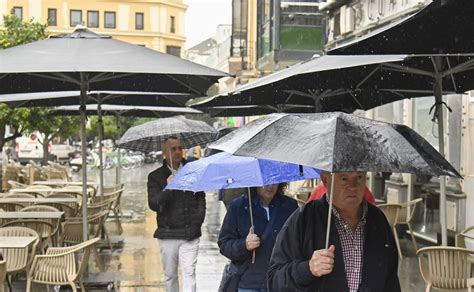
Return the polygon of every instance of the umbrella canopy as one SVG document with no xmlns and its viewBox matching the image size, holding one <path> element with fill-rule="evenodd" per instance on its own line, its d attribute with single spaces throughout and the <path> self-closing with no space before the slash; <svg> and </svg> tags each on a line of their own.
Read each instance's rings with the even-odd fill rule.
<svg viewBox="0 0 474 292">
<path fill-rule="evenodd" d="M 247 116 L 257 116 L 269 114 L 274 113 L 310 113 L 314 112 L 314 104 L 303 105 L 303 104 L 283 104 L 275 106 L 269 105 L 249 105 L 235 106 L 231 105 L 227 106 L 210 106 L 207 104 L 203 104 L 202 106 L 198 105 L 194 107 L 208 113 L 212 117 L 224 117 Z M 211 105 L 214 101 L 209 100 Z M 188 103 L 189 106 L 193 103 Z"/>
<path fill-rule="evenodd" d="M 87 82 L 87 90 L 112 90 L 127 91 L 134 90 L 160 92 L 169 92 L 188 93 L 204 97 L 208 87 L 227 74 L 201 65 L 143 47 L 112 39 L 111 37 L 94 33 L 85 28 L 78 28 L 73 33 L 53 36 L 48 39 L 14 47 L 0 51 L 0 94 L 30 92 L 78 90 L 80 84 Z"/>
<path fill-rule="evenodd" d="M 130 106 L 116 105 L 104 104 L 101 105 L 102 115 L 142 117 L 153 117 L 162 118 L 185 114 L 202 114 L 202 112 L 191 108 L 181 107 L 140 106 Z M 73 115 L 79 115 L 79 106 L 60 106 L 55 108 L 51 115 L 62 115 L 66 116 Z M 98 115 L 98 104 L 88 104 L 86 107 L 86 115 Z"/>
<path fill-rule="evenodd" d="M 474 3 L 470 0 L 456 0 L 442 1 L 433 1 L 423 9 L 412 15 L 383 27 L 344 45 L 332 50 L 328 54 L 356 55 L 369 54 L 426 54 L 430 55 L 441 54 L 472 54 L 474 46 L 474 29 L 472 26 L 474 19 Z"/>
<path fill-rule="evenodd" d="M 406 72 L 410 74 L 405 76 L 405 80 L 412 80 L 413 77 L 426 76 L 432 79 L 419 85 L 427 87 L 432 86 L 434 90 L 436 110 L 434 114 L 438 124 L 439 150 L 444 153 L 443 105 L 442 94 L 445 89 L 452 90 L 458 93 L 473 89 L 474 70 L 474 30 L 471 25 L 474 20 L 474 2 L 469 0 L 440 0 L 434 1 L 418 13 L 339 48 L 332 50 L 328 54 L 392 54 L 407 53 L 415 55 L 429 55 L 432 67 L 423 67 L 416 63 L 407 64 L 402 68 L 398 66 L 391 66 L 391 72 Z M 447 245 L 446 193 L 445 195 L 446 181 L 443 177 L 440 181 L 440 213 L 441 239 L 442 245 Z"/>
<path fill-rule="evenodd" d="M 255 106 L 259 106 L 265 111 L 283 111 L 287 110 L 291 112 L 292 108 L 298 110 L 306 108 L 305 113 L 309 108 L 310 112 L 331 111 L 352 112 L 357 109 L 365 110 L 390 102 L 414 96 L 428 96 L 432 91 L 432 80 L 425 76 L 412 76 L 412 80 L 406 77 L 409 73 L 404 71 L 394 72 L 393 66 L 405 68 L 407 62 L 415 63 L 424 68 L 432 68 L 432 60 L 426 57 L 412 59 L 405 55 L 373 55 L 371 56 L 326 56 L 310 59 L 264 77 L 224 94 L 209 98 L 205 98 L 189 101 L 188 105 L 211 113 L 215 112 L 216 108 L 228 106 L 253 106 L 252 110 L 256 112 Z M 457 87 L 451 91 L 463 90 Z M 428 84 L 428 88 L 420 83 Z"/>
<path fill-rule="evenodd" d="M 82 158 L 82 164 L 87 165 L 86 156 L 86 123 L 85 106 L 87 99 L 87 91 L 96 90 L 142 91 L 183 93 L 198 96 L 204 96 L 208 88 L 220 78 L 228 74 L 219 71 L 152 50 L 113 39 L 109 36 L 96 34 L 84 28 L 78 28 L 73 33 L 54 36 L 48 39 L 17 46 L 0 51 L 0 94 L 25 93 L 34 92 L 80 90 L 81 118 Z M 83 237 L 85 241 L 88 237 L 87 220 L 87 208 L 82 208 L 83 226 Z M 84 183 L 82 188 L 83 206 L 87 206 L 87 185 Z M 83 170 L 82 175 L 83 182 L 87 182 L 87 171 Z"/>
<path fill-rule="evenodd" d="M 148 122 L 138 126 L 133 127 L 127 130 L 117 143 L 117 147 L 136 151 L 149 152 L 162 150 L 162 145 L 167 138 L 175 136 L 181 140 L 184 148 L 190 148 L 199 145 L 206 144 L 215 140 L 218 134 L 217 130 L 202 121 L 190 120 L 183 117 L 175 117 L 173 118 L 169 118 L 159 119 L 155 121 Z"/>
<path fill-rule="evenodd" d="M 250 156 L 262 159 L 275 160 L 305 165 L 331 172 L 358 171 L 397 172 L 423 174 L 438 176 L 445 175 L 460 177 L 459 173 L 424 139 L 413 130 L 403 125 L 385 123 L 342 113 L 320 113 L 318 114 L 273 114 L 254 121 L 230 133 L 214 143 L 210 147 L 228 152 L 232 154 Z"/>
<path fill-rule="evenodd" d="M 193 96 L 186 93 L 160 92 L 124 91 L 110 91 L 91 91 L 87 92 L 86 104 L 106 103 L 113 105 L 155 106 L 183 106 Z M 78 105 L 80 102 L 80 91 L 54 91 L 52 92 L 37 92 L 10 94 L 4 94 L 0 95 L 0 102 L 5 103 L 12 108 L 23 107 L 46 106 L 44 107 L 57 106 Z"/>
<path fill-rule="evenodd" d="M 319 178 L 319 170 L 309 167 L 305 167 L 294 164 L 262 159 L 258 159 L 250 157 L 234 156 L 228 153 L 222 152 L 205 158 L 188 163 L 178 172 L 171 182 L 167 185 L 166 189 L 173 189 L 197 192 L 201 191 L 214 190 L 233 188 L 254 187 L 308 179 Z"/>
</svg>

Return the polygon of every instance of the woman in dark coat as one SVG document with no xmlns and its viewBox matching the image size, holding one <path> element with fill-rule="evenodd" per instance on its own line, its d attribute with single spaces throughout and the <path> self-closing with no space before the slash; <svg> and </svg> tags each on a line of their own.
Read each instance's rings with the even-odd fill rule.
<svg viewBox="0 0 474 292">
<path fill-rule="evenodd" d="M 249 210 L 249 201 L 247 195 L 243 195 L 233 201 L 229 207 L 220 231 L 218 243 L 221 254 L 230 259 L 233 265 L 239 269 L 241 275 L 238 284 L 238 292 L 263 291 L 267 291 L 267 278 L 266 274 L 269 266 L 269 262 L 275 241 L 278 233 L 288 218 L 298 207 L 296 200 L 284 195 L 284 189 L 287 184 L 275 184 L 267 186 L 255 188 L 251 188 L 252 209 L 254 225 L 254 230 L 251 229 L 251 224 Z M 252 264 L 252 254 L 255 249 L 255 262 Z"/>
</svg>

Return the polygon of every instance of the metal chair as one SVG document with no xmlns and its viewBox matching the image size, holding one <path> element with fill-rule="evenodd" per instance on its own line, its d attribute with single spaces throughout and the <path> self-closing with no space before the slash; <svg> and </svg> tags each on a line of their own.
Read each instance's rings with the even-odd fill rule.
<svg viewBox="0 0 474 292">
<path fill-rule="evenodd" d="M 75 281 L 79 283 L 81 291 L 85 291 L 82 279 L 82 275 L 86 268 L 90 256 L 90 252 L 94 249 L 94 245 L 99 241 L 99 238 L 94 238 L 73 246 L 65 247 L 49 248 L 45 255 L 37 255 L 34 259 L 28 274 L 26 291 L 28 292 L 32 291 L 32 286 L 34 283 L 46 285 L 69 285 L 72 289 L 73 292 L 77 291 L 76 285 Z M 82 253 L 82 258 L 78 258 L 81 251 Z"/>
<path fill-rule="evenodd" d="M 470 276 L 471 272 L 471 261 L 469 261 L 469 257 L 473 255 L 474 251 L 462 248 L 454 247 L 443 247 L 438 246 L 434 247 L 428 247 L 419 249 L 417 253 L 421 273 L 423 278 L 427 285 L 425 292 L 431 291 L 431 288 L 453 290 L 467 290 L 471 291 L 471 286 L 474 282 Z"/>
<path fill-rule="evenodd" d="M 398 204 L 380 204 L 382 205 L 378 205 L 378 206 L 382 211 L 385 215 L 394 235 L 394 237 L 400 259 L 402 259 L 402 254 L 397 234 L 395 230 L 395 227 L 398 221 L 399 212 L 402 206 Z"/>
</svg>

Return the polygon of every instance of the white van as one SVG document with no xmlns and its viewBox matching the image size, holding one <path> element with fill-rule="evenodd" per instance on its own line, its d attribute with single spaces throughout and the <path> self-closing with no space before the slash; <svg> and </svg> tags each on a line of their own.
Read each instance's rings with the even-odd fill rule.
<svg viewBox="0 0 474 292">
<path fill-rule="evenodd" d="M 26 163 L 32 160 L 36 162 L 41 162 L 43 158 L 43 147 L 39 141 L 36 133 L 32 133 L 29 137 L 21 136 L 23 137 L 16 138 L 16 150 L 18 161 L 21 163 Z"/>
</svg>

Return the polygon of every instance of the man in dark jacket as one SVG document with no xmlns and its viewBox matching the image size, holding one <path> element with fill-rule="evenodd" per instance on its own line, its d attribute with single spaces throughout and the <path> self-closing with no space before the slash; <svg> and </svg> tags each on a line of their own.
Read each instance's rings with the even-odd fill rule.
<svg viewBox="0 0 474 292">
<path fill-rule="evenodd" d="M 173 190 L 164 190 L 173 177 L 175 172 L 179 170 L 186 162 L 182 157 L 182 150 L 181 141 L 175 137 L 170 137 L 165 142 L 163 146 L 163 154 L 165 158 L 162 166 L 148 175 L 148 201 L 150 209 L 157 213 L 156 218 L 158 227 L 153 236 L 158 239 L 160 246 L 160 251 L 165 278 L 166 286 L 166 291 L 171 292 L 179 291 L 178 278 L 178 262 L 182 272 L 183 288 L 184 291 L 196 291 L 195 270 L 202 224 L 205 216 L 205 194 L 202 192 L 196 193 Z"/>
<path fill-rule="evenodd" d="M 376 207 L 363 200 L 366 176 L 366 172 L 343 172 L 335 174 L 334 193 L 330 189 L 331 174 L 323 172 L 322 179 L 329 193 L 333 195 L 333 204 L 329 243 L 329 249 L 325 247 L 329 200 L 327 195 L 320 199 L 310 202 L 290 217 L 282 229 L 277 238 L 270 262 L 268 277 L 269 291 L 303 291 L 376 292 L 401 291 L 397 273 L 398 265 L 398 256 L 392 231 L 383 213 Z"/>
</svg>

